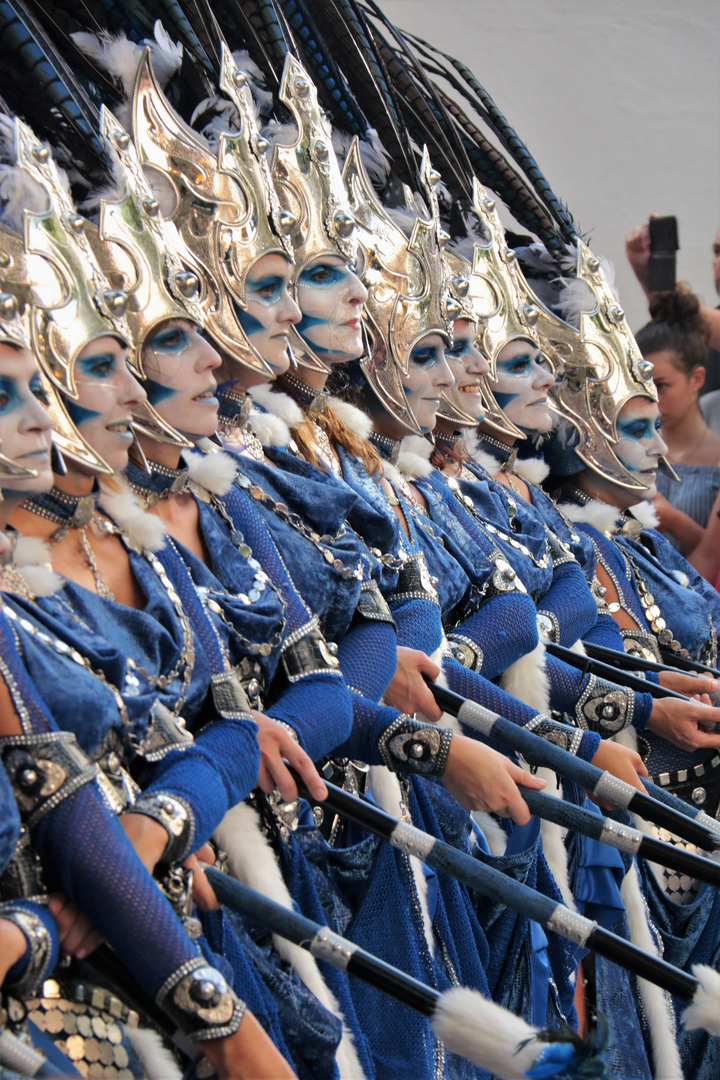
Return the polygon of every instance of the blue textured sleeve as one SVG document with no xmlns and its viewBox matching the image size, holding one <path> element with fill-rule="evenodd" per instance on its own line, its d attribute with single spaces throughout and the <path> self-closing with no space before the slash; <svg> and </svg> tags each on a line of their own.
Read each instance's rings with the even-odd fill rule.
<svg viewBox="0 0 720 1080">
<path fill-rule="evenodd" d="M 537 711 L 519 701 L 476 672 L 467 668 L 450 658 L 444 658 L 443 667 L 449 688 L 458 694 L 473 701 L 521 726 L 525 726 L 539 715 Z M 576 751 L 577 756 L 587 761 L 591 761 L 601 741 L 596 733 L 589 731 L 582 731 Z M 476 736 L 469 729 L 467 733 Z"/>
<path fill-rule="evenodd" d="M 208 840 L 228 810 L 246 797 L 256 784 L 260 763 L 260 754 L 257 738 L 257 726 L 251 719 L 224 719 L 207 724 L 196 736 L 190 754 L 180 749 L 172 751 L 153 767 L 152 780 L 145 790 L 179 796 L 189 804 L 193 812 L 195 825 L 194 844 L 196 850 Z"/>
<path fill-rule="evenodd" d="M 369 765 L 384 764 L 378 748 L 378 740 L 385 730 L 400 715 L 397 710 L 367 699 L 356 693 L 352 693 L 353 715 L 353 726 L 349 737 L 338 749 L 338 754 L 343 757 L 364 762 Z"/>
<path fill-rule="evenodd" d="M 4 769 L 0 768 L 0 874 L 3 872 L 14 852 L 20 833 L 21 824 L 19 814 L 8 776 Z"/>
<path fill-rule="evenodd" d="M 550 587 L 538 602 L 538 611 L 551 613 L 555 616 L 559 630 L 558 643 L 569 648 L 595 625 L 597 617 L 597 604 L 584 575 L 577 561 L 563 563 L 555 568 Z"/>
<path fill-rule="evenodd" d="M 165 980 L 183 964 L 199 955 L 169 903 L 139 859 L 118 820 L 107 809 L 94 781 L 76 791 L 43 817 L 33 835 L 33 842 L 42 862 L 49 889 L 63 891 L 87 916 L 93 925 L 121 958 L 123 963 L 147 991 L 155 996 Z"/>
<path fill-rule="evenodd" d="M 389 604 L 397 630 L 397 644 L 420 650 L 430 655 L 442 644 L 443 631 L 439 607 L 431 599 L 411 598 L 395 601 L 391 598 Z"/>
<path fill-rule="evenodd" d="M 363 624 L 351 629 L 338 644 L 338 658 L 341 670 L 349 687 L 373 701 L 379 701 L 393 677 L 397 667 L 397 633 L 395 627 L 388 623 L 378 622 Z"/>
<path fill-rule="evenodd" d="M 44 971 L 48 974 L 53 970 L 58 961 L 60 948 L 57 925 L 54 917 L 46 905 L 35 901 L 23 899 L 12 900 L 11 905 L 13 909 L 22 911 L 34 916 L 41 921 L 47 932 L 50 945 L 50 953 L 45 960 Z M 26 936 L 26 949 L 24 955 L 13 965 L 8 970 L 6 978 L 9 984 L 21 978 L 24 973 L 31 956 L 31 945 Z M 0 905 L 0 918 L 3 918 L 3 905 Z"/>
<path fill-rule="evenodd" d="M 331 752 L 349 736 L 352 728 L 353 710 L 351 696 L 343 678 L 337 675 L 317 673 L 303 678 L 289 685 L 274 703 L 265 709 L 265 713 L 275 719 L 289 724 L 297 733 L 300 744 L 314 761 Z"/>
<path fill-rule="evenodd" d="M 482 652 L 482 673 L 488 679 L 496 678 L 511 664 L 522 656 L 533 651 L 538 645 L 538 633 L 535 604 L 527 593 L 516 592 L 495 596 L 483 603 L 480 609 L 448 631 L 454 635 L 461 635 L 474 641 Z"/>
<path fill-rule="evenodd" d="M 594 627 L 583 636 L 583 640 L 622 652 L 624 652 L 624 644 L 620 629 L 616 621 L 608 611 L 599 611 L 597 621 Z"/>
</svg>

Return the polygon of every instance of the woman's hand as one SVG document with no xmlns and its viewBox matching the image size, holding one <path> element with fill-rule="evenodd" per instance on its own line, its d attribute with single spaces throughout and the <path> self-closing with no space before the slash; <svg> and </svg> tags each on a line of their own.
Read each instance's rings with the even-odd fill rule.
<svg viewBox="0 0 720 1080">
<path fill-rule="evenodd" d="M 223 1038 L 202 1041 L 198 1044 L 215 1068 L 220 1080 L 297 1080 L 296 1074 L 282 1056 L 253 1014 L 246 1010 L 236 1032 Z"/>
<path fill-rule="evenodd" d="M 659 681 L 661 686 L 693 698 L 698 695 L 709 695 L 717 691 L 719 682 L 711 677 L 690 672 L 671 671 L 659 673 Z"/>
<path fill-rule="evenodd" d="M 12 920 L 0 918 L 0 985 L 1 987 L 10 968 L 24 956 L 27 948 L 26 938 L 19 926 Z"/>
<path fill-rule="evenodd" d="M 650 237 L 648 223 L 644 224 L 629 231 L 626 236 L 626 256 L 637 278 L 645 292 L 647 292 L 648 270 L 650 251 Z"/>
<path fill-rule="evenodd" d="M 60 944 L 66 953 L 81 959 L 85 958 L 99 946 L 103 940 L 86 917 L 63 893 L 52 893 L 49 897 L 49 908 L 56 921 L 58 929 Z"/>
<path fill-rule="evenodd" d="M 409 715 L 420 713 L 430 722 L 436 722 L 440 720 L 442 713 L 424 679 L 425 675 L 434 681 L 440 676 L 440 668 L 426 654 L 419 650 L 398 646 L 396 672 L 383 695 L 383 701 L 392 708 Z"/>
<path fill-rule="evenodd" d="M 638 753 L 631 749 L 611 740 L 602 740 L 592 760 L 592 764 L 644 792 L 646 791 L 639 778 L 641 776 L 648 777 L 648 771 Z M 606 800 L 600 799 L 588 791 L 588 795 L 597 805 L 606 810 L 615 809 L 615 804 Z"/>
<path fill-rule="evenodd" d="M 168 844 L 169 835 L 165 828 L 155 819 L 142 814 L 130 812 L 122 815 L 119 820 L 141 861 L 151 874 L 162 857 Z"/>
<path fill-rule="evenodd" d="M 702 695 L 690 703 L 668 698 L 655 699 L 647 728 L 684 750 L 691 752 L 703 748 L 720 748 L 720 735 L 715 730 L 716 718 L 718 714 L 714 712 L 709 697 Z"/>
<path fill-rule="evenodd" d="M 258 726 L 258 739 L 261 756 L 261 761 L 257 783 L 267 795 L 277 788 L 285 802 L 294 802 L 298 797 L 297 787 L 283 760 L 286 759 L 299 773 L 315 800 L 321 801 L 327 798 L 327 789 L 309 756 L 299 745 L 284 726 L 266 715 L 253 710 L 252 715 Z"/>
<path fill-rule="evenodd" d="M 454 734 L 442 780 L 444 785 L 463 807 L 471 811 L 491 811 L 502 817 L 511 817 L 516 824 L 523 825 L 530 821 L 531 814 L 521 794 L 521 788 L 526 787 L 538 790 L 545 787 L 545 781 L 525 771 L 503 755 L 479 742 L 462 735 Z"/>
<path fill-rule="evenodd" d="M 198 852 L 192 855 L 185 861 L 184 866 L 193 871 L 193 899 L 197 907 L 204 911 L 218 910 L 221 906 L 207 878 L 201 863 L 213 866 L 216 860 L 214 852 L 210 844 L 205 844 Z"/>
</svg>

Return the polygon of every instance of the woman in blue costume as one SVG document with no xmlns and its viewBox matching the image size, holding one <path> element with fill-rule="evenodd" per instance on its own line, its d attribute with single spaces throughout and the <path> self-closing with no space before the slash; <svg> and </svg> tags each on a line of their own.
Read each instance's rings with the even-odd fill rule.
<svg viewBox="0 0 720 1080">
<path fill-rule="evenodd" d="M 558 485 L 556 496 L 561 510 L 593 544 L 598 578 L 606 591 L 604 598 L 617 624 L 626 651 L 671 664 L 661 650 L 717 665 L 718 594 L 654 528 L 650 501 L 655 491 L 655 471 L 662 465 L 666 448 L 660 433 L 657 397 L 650 374 L 636 349 L 618 349 L 611 354 L 614 393 L 605 398 L 601 420 L 591 392 L 581 397 L 575 388 L 582 383 L 591 386 L 596 374 L 585 346 L 598 338 L 597 296 L 601 286 L 590 271 L 582 274 L 583 257 L 580 262 L 582 281 L 573 286 L 574 297 L 560 297 L 576 314 L 581 342 L 553 391 L 558 409 L 567 422 L 545 451 Z M 695 962 L 718 966 L 717 933 L 720 909 L 717 892 L 672 871 L 644 868 L 642 885 L 654 923 L 660 932 L 665 958 L 689 970 Z M 720 739 L 710 716 L 705 723 L 678 729 L 647 728 L 636 737 L 651 776 L 662 785 L 715 815 L 720 799 L 715 777 Z M 718 1040 L 692 1033 L 678 1034 L 684 1074 L 709 1080 L 717 1072 L 720 1055 Z"/>
<path fill-rule="evenodd" d="M 269 1075 L 293 1075 L 251 1014 L 234 995 L 220 972 L 212 968 L 148 873 L 147 851 L 136 853 L 117 817 L 119 800 L 112 783 L 139 792 L 121 766 L 149 729 L 141 730 L 139 715 L 131 718 L 111 680 L 139 684 L 121 653 L 108 643 L 41 612 L 33 602 L 31 586 L 40 593 L 60 584 L 56 577 L 21 557 L 22 540 L 12 531 L 2 569 L 2 726 L 0 752 L 27 830 L 14 863 L 3 876 L 3 895 L 44 893 L 32 883 L 37 855 L 48 886 L 65 894 L 50 901 L 59 921 L 63 946 L 83 958 L 98 941 L 70 907 L 81 908 L 134 975 L 145 993 L 157 998 L 171 1021 L 212 1058 L 222 1077 L 254 1076 L 264 1060 L 271 1064 Z M 1 436 L 7 453 L 18 459 L 14 478 L 3 481 L 2 521 L 4 526 L 14 505 L 50 487 L 50 419 L 35 397 L 44 391 L 32 354 L 19 346 L 29 341 L 28 280 L 13 270 L 3 282 L 6 298 L 2 356 Z M 132 1011 L 108 990 L 91 997 L 77 985 L 75 1005 L 63 1000 L 74 976 L 87 983 L 80 971 L 62 971 L 59 986 L 38 991 L 54 953 L 36 918 L 34 928 L 25 915 L 25 925 L 33 929 L 36 952 L 28 958 L 21 989 L 11 984 L 8 989 L 32 999 L 33 1018 L 59 1008 L 74 1015 L 50 1030 L 64 1038 L 95 1022 L 108 1075 L 143 1075 L 140 1061 L 126 1044 L 116 1020 L 129 1020 Z M 48 216 L 70 205 L 49 196 L 57 173 L 29 129 L 16 122 L 17 162 L 34 180 L 47 179 Z M 113 334 L 122 332 L 122 322 L 91 313 L 89 306 L 74 326 L 81 357 L 97 348 L 122 350 Z M 166 810 L 165 843 L 169 855 L 182 857 L 188 834 L 176 829 L 185 805 L 169 796 L 166 785 L 173 791 L 171 752 L 165 759 L 157 806 Z M 15 266 L 25 267 L 22 239 L 4 228 L 3 243 Z M 93 296 L 86 282 L 70 276 L 75 316 Z M 131 377 L 118 372 L 119 393 L 142 400 L 142 392 Z M 182 768 L 201 758 L 186 732 Z M 251 738 L 247 744 L 248 766 L 255 776 L 259 756 Z M 95 764 L 106 748 L 112 751 L 104 762 L 110 779 L 106 779 Z M 63 331 L 49 317 L 44 325 L 59 343 Z M 9 1011 L 14 1022 L 22 1020 L 23 1005 Z M 61 216 L 54 217 L 54 236 L 62 235 Z M 101 332 L 84 350 L 84 337 Z M 169 750 L 157 739 L 155 751 Z M 88 1066 L 98 1057 L 89 1049 Z M 34 687 L 43 686 L 43 701 Z"/>
</svg>

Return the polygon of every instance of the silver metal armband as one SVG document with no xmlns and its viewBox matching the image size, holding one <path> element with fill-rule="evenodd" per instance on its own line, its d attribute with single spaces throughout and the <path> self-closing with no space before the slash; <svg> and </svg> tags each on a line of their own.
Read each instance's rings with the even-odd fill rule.
<svg viewBox="0 0 720 1080">
<path fill-rule="evenodd" d="M 575 714 L 578 725 L 585 729 L 597 732 L 602 736 L 607 737 L 618 732 L 632 723 L 635 703 L 633 690 L 622 689 L 591 674 L 585 688 L 576 705 Z"/>
<path fill-rule="evenodd" d="M 483 651 L 477 643 L 468 637 L 460 634 L 450 633 L 447 636 L 451 657 L 463 666 L 475 671 L 481 671 L 484 658 Z"/>
<path fill-rule="evenodd" d="M 564 564 L 577 561 L 569 545 L 560 540 L 554 532 L 550 528 L 546 526 L 546 534 L 550 553 L 552 558 L 554 569 Z"/>
<path fill-rule="evenodd" d="M 29 954 L 25 968 L 19 978 L 11 981 L 7 978 L 3 987 L 13 996 L 25 999 L 32 997 L 38 986 L 50 973 L 49 966 L 53 959 L 52 938 L 45 924 L 35 913 L 20 906 L 5 904 L 0 907 L 0 917 L 13 922 L 20 928 L 27 942 Z"/>
<path fill-rule="evenodd" d="M 353 621 L 361 622 L 386 623 L 395 625 L 393 617 L 388 604 L 382 594 L 376 581 L 372 579 L 362 583 L 359 599 L 355 609 Z"/>
<path fill-rule="evenodd" d="M 156 1000 L 189 1039 L 194 1042 L 229 1036 L 236 1031 L 245 1011 L 245 1005 L 237 997 L 219 971 L 209 965 L 205 959 L 200 956 L 184 964 L 168 978 L 159 991 Z"/>
<path fill-rule="evenodd" d="M 525 729 L 568 752 L 577 755 L 582 741 L 583 731 L 553 720 L 539 713 L 525 725 Z"/>
<path fill-rule="evenodd" d="M 30 829 L 34 828 L 42 816 L 96 776 L 98 768 L 87 757 L 78 745 L 74 734 L 69 732 L 50 732 L 45 734 L 4 736 L 0 738 L 0 754 L 11 783 L 19 812 L 24 824 Z"/>
<path fill-rule="evenodd" d="M 438 579 L 430 575 L 423 552 L 415 552 L 409 557 L 399 572 L 396 587 L 392 597 L 393 602 L 405 599 L 428 599 L 439 605 L 439 598 L 435 587 L 438 583 Z"/>
<path fill-rule="evenodd" d="M 339 666 L 337 655 L 337 644 L 326 642 L 319 628 L 316 617 L 311 622 L 297 631 L 289 637 L 282 650 L 282 666 L 289 682 L 292 683 L 305 676 L 314 673 L 337 673 Z"/>
<path fill-rule="evenodd" d="M 153 763 L 159 761 L 171 751 L 188 746 L 194 741 L 191 733 L 187 731 L 184 719 L 174 713 L 157 698 L 150 709 L 150 720 L 144 736 L 139 744 L 138 753 L 147 761 Z"/>
<path fill-rule="evenodd" d="M 560 629 L 558 620 L 556 616 L 553 612 L 539 609 L 536 618 L 538 630 L 541 639 L 545 639 L 558 644 L 560 637 Z"/>
<path fill-rule="evenodd" d="M 378 748 L 384 763 L 388 769 L 395 772 L 442 776 L 445 770 L 453 733 L 448 729 L 420 723 L 409 716 L 402 714 L 384 731 L 378 740 Z"/>
<path fill-rule="evenodd" d="M 498 549 L 493 549 L 488 557 L 493 564 L 493 570 L 483 590 L 487 600 L 497 595 L 517 591 L 525 593 L 527 589 L 515 571 L 502 552 Z"/>
<path fill-rule="evenodd" d="M 128 812 L 141 814 L 157 821 L 168 832 L 168 841 L 160 861 L 161 865 L 172 865 L 183 860 L 192 851 L 195 829 L 194 815 L 188 803 L 175 795 L 171 796 L 163 792 L 149 792 L 141 794 Z"/>
</svg>

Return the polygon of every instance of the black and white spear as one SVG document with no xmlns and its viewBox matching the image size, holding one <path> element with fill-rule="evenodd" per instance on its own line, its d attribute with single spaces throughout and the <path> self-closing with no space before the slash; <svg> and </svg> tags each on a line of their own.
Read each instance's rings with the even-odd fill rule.
<svg viewBox="0 0 720 1080">
<path fill-rule="evenodd" d="M 408 823 L 398 821 L 371 803 L 326 781 L 328 796 L 324 804 L 331 810 L 379 836 L 408 855 L 417 857 L 429 867 L 462 882 L 472 890 L 518 912 L 533 921 L 588 950 L 592 950 L 631 972 L 690 1003 L 690 1027 L 703 1027 L 712 1035 L 720 1035 L 720 975 L 712 969 L 697 964 L 692 975 L 646 952 L 587 918 L 490 866 Z M 291 769 L 301 795 L 315 802 L 298 773 Z"/>
<path fill-rule="evenodd" d="M 520 788 L 520 793 L 533 814 L 543 819 L 632 855 L 636 855 L 685 874 L 716 887 L 720 886 L 720 863 L 685 850 L 681 847 L 644 835 L 640 830 L 597 814 L 567 801 L 529 788 Z"/>
<path fill-rule="evenodd" d="M 428 684 L 438 705 L 445 711 L 455 716 L 461 724 L 520 753 L 530 764 L 547 767 L 589 791 L 595 799 L 604 799 L 616 806 L 626 809 L 710 853 L 720 850 L 720 834 L 714 829 L 674 808 L 665 800 L 656 799 L 609 773 L 598 768 L 517 724 L 429 680 Z"/>
<path fill-rule="evenodd" d="M 538 1030 L 520 1018 L 471 989 L 456 987 L 441 993 L 353 944 L 328 928 L 278 904 L 233 878 L 211 867 L 204 867 L 208 880 L 221 904 L 310 952 L 314 957 L 357 977 L 429 1018 L 434 1033 L 450 1050 L 504 1080 L 516 1080 L 531 1069 L 543 1067 L 542 1075 L 547 1078 L 581 1074 L 581 1064 L 593 1060 L 592 1076 L 600 1080 L 611 1080 L 602 1047 L 577 1040 L 568 1041 L 565 1033 Z"/>
<path fill-rule="evenodd" d="M 576 653 L 571 649 L 550 641 L 544 641 L 545 647 L 549 654 L 578 669 L 587 674 L 593 674 L 601 678 L 634 690 L 638 692 L 647 693 L 656 698 L 675 698 L 690 703 L 692 699 L 683 694 L 645 679 L 595 658 L 588 654 Z"/>
<path fill-rule="evenodd" d="M 691 673 L 706 674 L 720 680 L 720 673 L 715 669 L 703 664 L 671 654 L 673 660 L 666 663 L 660 663 L 650 660 L 639 654 L 633 653 L 627 653 L 594 643 L 582 641 L 583 646 L 587 655 L 594 659 L 615 667 L 630 670 L 652 671 L 659 674 L 666 673 Z"/>
</svg>

